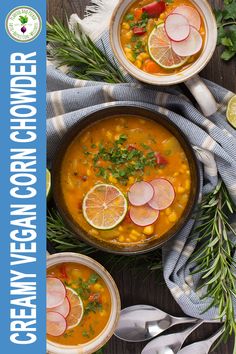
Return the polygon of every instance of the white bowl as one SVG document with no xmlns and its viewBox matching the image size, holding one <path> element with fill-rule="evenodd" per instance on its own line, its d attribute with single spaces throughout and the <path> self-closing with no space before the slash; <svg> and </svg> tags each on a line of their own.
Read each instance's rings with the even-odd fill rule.
<svg viewBox="0 0 236 354">
<path fill-rule="evenodd" d="M 194 63 L 184 70 L 176 74 L 164 75 L 160 76 L 147 73 L 139 69 L 127 59 L 122 47 L 120 37 L 120 28 L 122 19 L 127 10 L 136 0 L 121 0 L 115 9 L 110 24 L 110 39 L 113 51 L 117 59 L 130 75 L 143 82 L 155 85 L 171 85 L 181 83 L 194 76 L 204 68 L 211 58 L 216 47 L 217 39 L 217 27 L 215 17 L 209 3 L 205 0 L 192 0 L 192 2 L 201 15 L 205 25 L 206 31 L 206 39 L 202 53 L 198 59 Z"/>
<path fill-rule="evenodd" d="M 63 345 L 56 343 L 47 340 L 47 354 L 91 354 L 95 352 L 99 349 L 104 346 L 113 334 L 116 328 L 119 318 L 120 310 L 121 306 L 119 293 L 116 285 L 113 279 L 103 266 L 91 258 L 80 254 L 74 253 L 59 253 L 52 255 L 48 256 L 47 261 L 47 268 L 62 263 L 66 262 L 70 262 L 81 264 L 86 266 L 95 271 L 104 281 L 109 290 L 111 298 L 111 314 L 106 326 L 102 332 L 94 339 L 87 343 L 75 346 L 71 346 Z"/>
</svg>

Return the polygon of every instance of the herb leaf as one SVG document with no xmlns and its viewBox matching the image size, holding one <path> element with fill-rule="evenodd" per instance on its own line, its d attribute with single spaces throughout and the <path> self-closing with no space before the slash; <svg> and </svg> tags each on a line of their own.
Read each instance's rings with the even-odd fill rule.
<svg viewBox="0 0 236 354">
<path fill-rule="evenodd" d="M 215 11 L 215 15 L 218 29 L 218 37 L 217 44 L 223 46 L 224 50 L 221 56 L 222 59 L 227 61 L 231 59 L 235 56 L 236 52 L 236 0 L 224 0 L 224 6 L 223 11 L 219 9 Z"/>
<path fill-rule="evenodd" d="M 235 314 L 233 300 L 236 296 L 236 263 L 233 259 L 236 247 L 233 241 L 236 235 L 236 230 L 234 230 L 230 224 L 229 218 L 236 210 L 236 209 L 222 180 L 215 190 L 203 199 L 197 219 L 201 222 L 192 236 L 194 237 L 199 233 L 198 243 L 196 250 L 192 257 L 192 261 L 196 263 L 195 269 L 193 274 L 201 273 L 201 281 L 200 288 L 205 288 L 207 293 L 203 296 L 211 299 L 211 302 L 206 311 L 213 307 L 218 307 L 219 311 L 219 318 L 224 324 L 224 333 L 222 339 L 227 339 L 233 332 L 236 336 Z"/>
<path fill-rule="evenodd" d="M 96 47 L 96 46 L 89 37 L 82 32 L 79 25 L 75 33 L 62 23 L 54 18 L 54 23 L 52 24 L 47 23 L 47 40 L 49 44 L 48 47 L 48 55 L 49 59 L 57 61 L 59 67 L 66 65 L 68 69 L 67 73 L 77 78 L 87 80 L 104 81 L 110 83 L 122 83 L 126 81 L 120 69 L 113 59 L 109 60 L 106 54 Z"/>
</svg>

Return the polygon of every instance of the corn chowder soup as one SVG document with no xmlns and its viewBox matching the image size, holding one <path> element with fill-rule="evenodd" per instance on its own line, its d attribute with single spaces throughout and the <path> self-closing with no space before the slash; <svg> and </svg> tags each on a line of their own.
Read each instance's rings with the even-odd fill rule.
<svg viewBox="0 0 236 354">
<path fill-rule="evenodd" d="M 178 141 L 167 129 L 153 121 L 135 116 L 123 116 L 109 118 L 95 123 L 84 130 L 75 138 L 67 149 L 62 165 L 61 174 L 61 186 L 66 207 L 76 223 L 91 236 L 110 243 L 122 245 L 144 243 L 154 238 L 160 238 L 178 222 L 185 209 L 190 195 L 191 179 L 189 165 L 186 155 Z"/>
<path fill-rule="evenodd" d="M 200 14 L 194 5 L 190 0 L 157 1 L 149 0 L 137 0 L 128 9 L 123 18 L 121 23 L 120 34 L 121 45 L 128 60 L 141 70 L 150 74 L 159 75 L 166 75 L 175 74 L 184 70 L 197 60 L 201 54 L 204 45 L 206 32 L 204 22 Z"/>
<path fill-rule="evenodd" d="M 47 273 L 47 338 L 49 341 L 63 345 L 77 345 L 86 343 L 97 337 L 105 328 L 110 316 L 111 310 L 111 299 L 109 291 L 105 283 L 100 276 L 87 266 L 76 263 L 61 263 L 48 268 Z"/>
</svg>

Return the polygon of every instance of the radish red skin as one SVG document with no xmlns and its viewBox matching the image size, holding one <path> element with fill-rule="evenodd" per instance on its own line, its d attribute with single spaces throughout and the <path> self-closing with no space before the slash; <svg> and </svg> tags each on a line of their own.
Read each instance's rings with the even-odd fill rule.
<svg viewBox="0 0 236 354">
<path fill-rule="evenodd" d="M 148 203 L 150 207 L 151 207 L 156 210 L 160 210 L 158 211 L 164 210 L 171 206 L 175 199 L 175 191 L 173 185 L 166 179 L 162 178 L 158 178 L 150 182 L 154 188 L 155 192 L 153 199 Z M 164 197 L 161 201 L 161 191 L 162 192 Z"/>
<path fill-rule="evenodd" d="M 187 18 L 180 14 L 170 13 L 167 17 L 165 21 L 165 30 L 167 35 L 171 40 L 172 41 L 181 42 L 187 38 L 189 38 L 188 37 L 190 33 L 190 26 L 188 21 Z"/>
<path fill-rule="evenodd" d="M 154 190 L 153 186 L 150 183 L 143 181 L 139 182 L 137 182 L 131 186 L 128 192 L 128 198 L 130 203 L 134 206 L 140 206 L 144 205 L 150 201 L 153 198 L 154 194 Z"/>
<path fill-rule="evenodd" d="M 47 308 L 51 308 L 56 307 L 62 304 L 66 296 L 66 289 L 63 283 L 59 278 L 53 277 L 47 277 Z"/>
<path fill-rule="evenodd" d="M 166 10 L 166 5 L 164 1 L 160 1 L 158 2 L 154 2 L 143 7 L 142 9 L 143 13 L 147 13 L 149 17 L 157 17 Z"/>
<path fill-rule="evenodd" d="M 67 329 L 67 323 L 65 317 L 63 316 L 59 313 L 52 311 L 48 311 L 47 314 L 47 334 L 52 335 L 50 336 L 58 337 L 64 334 Z M 61 330 L 56 332 L 49 330 L 49 325 L 50 321 L 52 322 L 56 322 L 61 323 Z"/>
<path fill-rule="evenodd" d="M 182 6 L 179 6 L 172 11 L 172 13 L 176 13 L 180 14 L 184 16 L 188 19 L 190 25 L 194 27 L 198 30 L 200 30 L 201 24 L 201 17 L 198 11 L 194 8 L 190 6 L 184 5 L 180 5 Z"/>
<path fill-rule="evenodd" d="M 159 211 L 154 209 L 147 204 L 145 204 L 147 205 L 135 207 L 137 206 L 131 206 L 130 211 L 129 209 L 129 214 L 132 221 L 135 225 L 143 227 L 149 226 L 155 223 L 159 216 Z M 143 210 L 145 213 L 145 211 L 150 214 L 152 213 L 153 214 L 146 217 L 148 218 L 139 218 L 138 214 L 141 209 L 142 213 L 141 213 L 143 216 Z"/>
<path fill-rule="evenodd" d="M 202 47 L 203 42 L 202 38 L 200 34 L 196 29 L 195 27 L 191 26 L 190 27 L 190 34 L 186 40 L 180 42 L 176 42 L 172 41 L 172 48 L 175 53 L 180 56 L 189 56 L 197 54 L 201 49 Z"/>
<path fill-rule="evenodd" d="M 56 307 L 48 309 L 50 310 L 48 311 L 60 313 L 62 316 L 66 318 L 69 314 L 71 309 L 71 306 L 67 296 L 66 296 L 62 304 Z"/>
</svg>

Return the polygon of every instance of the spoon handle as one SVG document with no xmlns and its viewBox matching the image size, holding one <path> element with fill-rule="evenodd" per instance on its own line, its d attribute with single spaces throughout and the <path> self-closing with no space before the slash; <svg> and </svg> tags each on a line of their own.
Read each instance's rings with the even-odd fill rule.
<svg viewBox="0 0 236 354">
<path fill-rule="evenodd" d="M 183 323 L 195 323 L 199 320 L 197 318 L 185 317 L 174 317 L 172 321 L 172 325 L 182 324 Z"/>
<path fill-rule="evenodd" d="M 198 320 L 195 325 L 192 326 L 188 328 L 182 332 L 182 335 L 185 339 L 196 329 L 205 321 L 203 320 Z"/>
<path fill-rule="evenodd" d="M 214 342 L 224 333 L 224 327 L 222 326 L 216 333 L 207 340 L 209 342 L 210 346 L 211 347 Z"/>
</svg>

